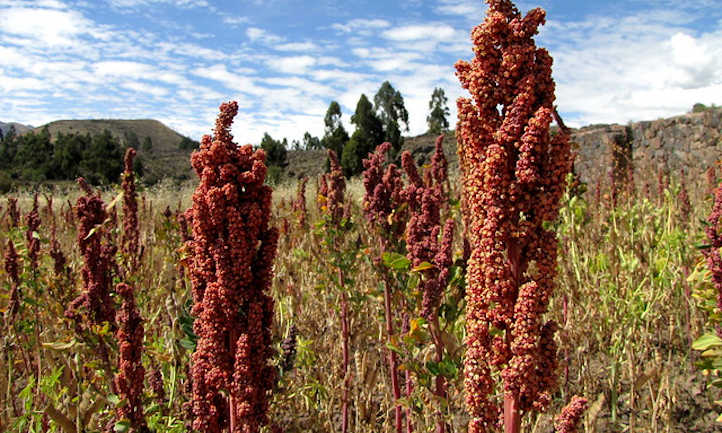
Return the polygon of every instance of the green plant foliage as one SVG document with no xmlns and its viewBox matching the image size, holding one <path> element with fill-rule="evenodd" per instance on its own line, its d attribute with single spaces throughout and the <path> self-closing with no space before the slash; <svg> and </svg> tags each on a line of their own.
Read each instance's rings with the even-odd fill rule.
<svg viewBox="0 0 722 433">
<path fill-rule="evenodd" d="M 266 164 L 270 167 L 274 166 L 277 167 L 283 167 L 288 164 L 287 157 L 287 141 L 285 138 L 281 141 L 273 139 L 268 133 L 265 133 L 261 141 L 260 146 L 266 153 Z"/>
<path fill-rule="evenodd" d="M 110 134 L 107 130 L 97 135 L 59 134 L 53 139 L 46 128 L 39 133 L 30 133 L 19 136 L 9 132 L 0 143 L 0 175 L 19 181 L 31 181 L 36 182 L 74 179 L 81 176 L 93 184 L 105 184 L 119 181 L 119 177 L 122 170 L 122 158 L 124 150 L 119 141 Z"/>
<path fill-rule="evenodd" d="M 304 150 L 315 150 L 322 149 L 323 147 L 319 138 L 311 135 L 309 132 L 305 132 L 303 137 L 302 146 Z"/>
<path fill-rule="evenodd" d="M 329 106 L 325 115 L 324 120 L 325 127 L 324 131 L 324 135 L 320 142 L 322 147 L 328 149 L 333 150 L 339 158 L 342 158 L 345 145 L 348 141 L 349 137 L 341 121 L 342 114 L 340 106 L 337 101 L 332 101 Z M 311 145 L 315 145 L 315 142 L 310 139 L 306 141 L 305 135 L 303 140 Z"/>
<path fill-rule="evenodd" d="M 383 124 L 376 114 L 371 103 L 366 96 L 362 94 L 357 104 L 355 113 L 350 120 L 357 126 L 349 142 L 344 146 L 340 161 L 344 171 L 346 178 L 359 173 L 363 170 L 362 160 L 368 156 L 375 148 L 376 146 L 384 141 L 384 135 Z"/>
<path fill-rule="evenodd" d="M 402 129 L 408 132 L 408 111 L 406 110 L 403 97 L 400 92 L 393 87 L 389 81 L 384 81 L 374 97 L 374 108 L 383 125 L 384 139 L 392 144 L 391 159 L 395 159 L 403 144 Z M 382 142 L 378 142 L 373 145 L 376 146 Z"/>
<path fill-rule="evenodd" d="M 430 114 L 427 116 L 428 132 L 432 134 L 439 134 L 448 130 L 449 124 L 447 117 L 449 116 L 448 100 L 443 89 L 443 88 L 436 87 L 433 92 L 429 104 Z"/>
</svg>

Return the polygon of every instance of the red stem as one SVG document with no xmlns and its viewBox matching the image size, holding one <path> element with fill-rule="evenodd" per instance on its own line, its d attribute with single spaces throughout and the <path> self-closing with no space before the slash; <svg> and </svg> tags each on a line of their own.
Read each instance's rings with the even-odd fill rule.
<svg viewBox="0 0 722 433">
<path fill-rule="evenodd" d="M 229 390 L 229 433 L 235 433 L 236 429 L 238 425 L 238 417 L 236 407 L 237 402 L 235 400 L 234 394 L 232 390 Z M 229 343 L 231 356 L 235 359 L 236 339 L 237 341 L 236 333 L 236 329 L 232 327 L 229 337 L 230 341 Z"/>
<path fill-rule="evenodd" d="M 405 375 L 405 391 L 407 399 L 410 397 L 413 391 L 413 384 L 412 377 L 410 371 L 406 368 Z M 414 429 L 413 430 L 412 418 L 412 414 L 410 404 L 406 410 L 406 429 L 407 433 L 412 433 Z M 409 332 L 409 314 L 405 312 L 410 310 L 409 309 L 408 305 L 404 302 L 402 306 L 402 310 L 405 311 L 403 319 L 403 332 Z"/>
<path fill-rule="evenodd" d="M 342 291 L 341 307 L 342 340 L 343 338 L 343 361 L 344 383 L 342 399 L 342 433 L 348 433 L 349 390 L 350 384 L 350 376 L 348 372 L 349 362 L 349 337 L 348 314 L 348 304 L 347 295 L 344 289 L 343 278 L 343 271 L 339 268 L 338 273 L 340 286 Z"/>
<path fill-rule="evenodd" d="M 392 344 L 393 326 L 391 308 L 391 297 L 389 283 L 387 278 L 385 278 L 384 299 L 385 316 L 386 322 L 386 327 L 388 342 Z M 396 353 L 390 349 L 388 351 L 388 360 L 394 397 L 397 402 L 401 397 L 401 392 L 398 377 Z M 402 433 L 402 411 L 401 407 L 398 403 L 395 408 L 395 421 L 396 433 Z"/>
<path fill-rule="evenodd" d="M 507 393 L 506 393 L 504 397 L 504 433 L 520 433 L 521 429 L 521 415 L 519 410 L 517 396 Z"/>
<path fill-rule="evenodd" d="M 435 316 L 433 321 L 431 324 L 431 332 L 435 348 L 435 361 L 439 364 L 443 359 L 443 351 L 444 347 L 441 338 L 441 333 L 437 315 Z M 434 394 L 441 399 L 446 399 L 446 385 L 444 376 L 438 374 L 435 379 L 435 384 L 436 388 Z M 445 433 L 446 427 L 440 407 L 437 411 L 437 418 L 436 433 Z"/>
<path fill-rule="evenodd" d="M 504 433 L 519 433 L 521 424 L 521 415 L 519 409 L 518 394 L 505 393 L 504 398 Z M 520 278 L 521 262 L 521 246 L 516 242 L 513 241 L 508 247 L 508 254 L 515 292 L 514 297 L 517 297 Z M 507 328 L 506 335 L 506 343 L 509 347 L 512 339 L 511 330 Z"/>
<path fill-rule="evenodd" d="M 413 391 L 413 385 L 410 372 L 407 369 L 405 373 L 406 389 L 406 397 L 410 397 Z M 411 408 L 409 406 L 406 410 L 406 415 L 407 433 L 412 433 L 413 431 Z"/>
</svg>

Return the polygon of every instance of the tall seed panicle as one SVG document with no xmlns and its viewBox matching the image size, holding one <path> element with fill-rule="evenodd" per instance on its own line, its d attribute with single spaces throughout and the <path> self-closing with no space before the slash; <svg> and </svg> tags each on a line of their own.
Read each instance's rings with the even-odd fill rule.
<svg viewBox="0 0 722 433">
<path fill-rule="evenodd" d="M 275 382 L 276 369 L 268 363 L 273 353 L 271 345 L 271 327 L 273 315 L 273 300 L 269 295 L 273 261 L 278 240 L 278 231 L 270 226 L 272 189 L 264 183 L 266 174 L 265 155 L 262 149 L 254 151 L 251 145 L 239 147 L 231 140 L 230 127 L 238 109 L 236 101 L 221 104 L 213 136 L 204 135 L 199 150 L 192 154 L 191 163 L 201 181 L 193 195 L 192 215 L 193 235 L 188 244 L 194 255 L 190 264 L 194 303 L 192 312 L 195 317 L 194 330 L 198 337 L 197 346 L 192 358 L 192 368 L 194 429 L 204 433 L 217 433 L 228 428 L 230 432 L 257 432 L 266 424 L 270 390 Z"/>
<path fill-rule="evenodd" d="M 448 163 L 444 153 L 443 146 L 444 135 L 442 134 L 437 137 L 435 144 L 435 151 L 431 158 L 430 172 L 435 182 L 442 187 L 442 192 L 448 192 L 449 183 L 448 178 Z M 443 190 L 447 189 L 447 191 Z"/>
<path fill-rule="evenodd" d="M 139 258 L 139 237 L 138 212 L 137 197 L 133 167 L 133 162 L 136 152 L 134 148 L 128 148 L 125 154 L 124 161 L 124 171 L 122 175 L 123 203 L 123 232 L 122 249 L 131 262 L 131 270 L 137 266 Z"/>
<path fill-rule="evenodd" d="M 293 210 L 297 214 L 299 226 L 304 229 L 307 225 L 307 212 L 305 190 L 306 192 L 306 185 L 308 181 L 308 177 L 304 177 L 299 180 L 296 198 L 292 204 Z"/>
<path fill-rule="evenodd" d="M 327 174 L 323 174 L 318 178 L 317 199 L 317 206 L 319 213 L 323 213 L 326 206 L 327 201 L 328 197 L 328 183 L 326 179 Z"/>
<path fill-rule="evenodd" d="M 111 297 L 112 271 L 116 266 L 114 260 L 116 249 L 110 242 L 104 241 L 104 235 L 103 224 L 108 216 L 105 208 L 105 204 L 99 195 L 94 193 L 83 178 L 79 178 L 78 182 L 81 188 L 85 191 L 85 195 L 78 198 L 75 209 L 78 222 L 78 231 L 77 240 L 83 260 L 82 274 L 83 290 L 81 294 L 70 303 L 66 312 L 66 317 L 79 321 L 79 308 L 84 308 L 89 314 L 89 324 L 96 325 L 106 322 L 114 324 L 114 311 Z"/>
<path fill-rule="evenodd" d="M 10 220 L 10 227 L 17 228 L 19 225 L 20 216 L 19 211 L 17 204 L 17 198 L 10 197 L 9 196 L 7 200 L 8 204 L 8 210 L 7 210 Z"/>
<path fill-rule="evenodd" d="M 467 407 L 472 418 L 468 428 L 470 433 L 493 431 L 500 413 L 498 403 L 492 396 L 495 387 L 492 370 L 499 371 L 503 380 L 505 424 L 514 426 L 510 431 L 519 432 L 521 412 L 544 409 L 550 403 L 550 392 L 553 385 L 556 350 L 553 344 L 554 325 L 543 320 L 552 290 L 556 269 L 557 240 L 554 232 L 545 228 L 544 222 L 556 220 L 559 203 L 572 162 L 568 132 L 564 129 L 551 137 L 549 128 L 556 111 L 553 106 L 555 85 L 551 75 L 552 58 L 545 49 L 536 47 L 533 37 L 546 19 L 543 9 L 533 9 L 524 17 L 510 0 L 488 0 L 489 8 L 485 21 L 472 31 L 474 57 L 471 62 L 460 61 L 456 63 L 457 75 L 472 97 L 458 99 L 457 136 L 465 207 L 466 235 L 472 248 L 467 271 L 467 288 L 465 386 Z"/>
<path fill-rule="evenodd" d="M 330 171 L 326 176 L 326 180 L 328 184 L 327 209 L 332 221 L 337 224 L 340 222 L 344 215 L 344 206 L 345 180 L 342 169 L 339 163 L 336 153 L 329 149 L 328 154 L 330 165 Z"/>
<path fill-rule="evenodd" d="M 389 164 L 384 168 L 387 154 L 391 147 L 391 143 L 386 142 L 379 145 L 373 153 L 369 154 L 368 158 L 363 160 L 363 165 L 365 169 L 363 173 L 363 182 L 365 190 L 363 205 L 364 215 L 368 222 L 381 227 L 381 231 L 385 238 L 394 238 L 400 236 L 405 231 L 405 218 L 397 212 L 403 201 L 402 197 L 403 183 L 400 172 L 395 164 Z"/>
<path fill-rule="evenodd" d="M 141 359 L 143 348 L 144 329 L 141 317 L 136 306 L 132 287 L 124 283 L 116 285 L 116 291 L 122 299 L 122 305 L 115 315 L 118 326 L 115 335 L 119 347 L 118 372 L 115 377 L 114 382 L 116 391 L 121 400 L 125 400 L 126 404 L 116 407 L 117 419 L 129 419 L 132 433 L 149 433 L 143 411 L 143 387 L 145 372 Z"/>
<path fill-rule="evenodd" d="M 722 183 L 714 189 L 713 205 L 712 210 L 707 219 L 708 224 L 705 229 L 705 233 L 708 241 L 709 246 L 702 250 L 706 260 L 708 270 L 710 271 L 713 283 L 717 292 L 717 307 L 722 310 L 722 258 L 720 255 L 720 248 L 722 248 L 722 233 L 720 230 L 720 224 L 722 221 Z M 717 333 L 722 338 L 722 328 L 718 328 Z"/>
<path fill-rule="evenodd" d="M 8 239 L 4 255 L 4 267 L 10 283 L 10 291 L 8 307 L 6 313 L 6 324 L 11 323 L 20 305 L 20 259 L 14 246 L 13 240 Z"/>
<path fill-rule="evenodd" d="M 26 244 L 28 251 L 29 264 L 33 272 L 37 272 L 40 247 L 40 242 L 38 229 L 39 229 L 41 221 L 39 216 L 38 197 L 37 192 L 34 196 L 33 206 L 31 211 L 26 216 L 26 221 L 27 229 L 25 234 L 26 240 Z"/>
<path fill-rule="evenodd" d="M 588 406 L 588 402 L 586 398 L 574 396 L 569 404 L 563 408 L 560 414 L 555 419 L 555 432 L 560 433 L 578 433 L 578 426 L 581 419 Z"/>
</svg>

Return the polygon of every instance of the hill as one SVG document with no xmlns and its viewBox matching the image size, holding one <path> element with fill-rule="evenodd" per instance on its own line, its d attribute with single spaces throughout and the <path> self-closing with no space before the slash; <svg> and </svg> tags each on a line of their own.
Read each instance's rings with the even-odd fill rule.
<svg viewBox="0 0 722 433">
<path fill-rule="evenodd" d="M 135 144 L 139 157 L 143 161 L 144 169 L 144 179 L 151 182 L 167 177 L 182 180 L 192 177 L 192 172 L 189 161 L 189 157 L 192 149 L 187 145 L 183 149 L 181 143 L 187 138 L 158 121 L 150 119 L 127 120 L 117 119 L 87 119 L 83 120 L 58 120 L 31 130 L 37 133 L 47 128 L 53 138 L 59 133 L 66 134 L 86 134 L 95 135 L 107 130 L 125 145 Z M 146 144 L 150 138 L 150 147 Z"/>
<path fill-rule="evenodd" d="M 648 178 L 643 178 L 645 174 L 665 173 L 679 175 L 683 172 L 691 179 L 698 178 L 710 167 L 722 158 L 722 108 L 713 107 L 700 112 L 688 113 L 673 117 L 648 121 L 631 122 L 627 125 L 613 124 L 599 124 L 572 129 L 571 140 L 576 151 L 575 170 L 584 181 L 590 184 L 605 178 L 617 159 L 623 166 L 631 161 L 638 188 L 653 181 Z M 289 163 L 286 170 L 287 177 L 316 176 L 324 171 L 325 151 L 290 151 L 288 155 Z M 434 150 L 435 135 L 425 134 L 414 137 L 407 137 L 401 149 L 410 151 L 419 164 L 426 164 Z M 449 131 L 444 141 L 444 151 L 452 171 L 459 169 L 454 131 Z"/>
<path fill-rule="evenodd" d="M 33 127 L 28 125 L 24 125 L 16 122 L 0 122 L 0 131 L 3 135 L 7 133 L 11 127 L 14 127 L 17 133 L 21 134 L 33 129 Z"/>
</svg>

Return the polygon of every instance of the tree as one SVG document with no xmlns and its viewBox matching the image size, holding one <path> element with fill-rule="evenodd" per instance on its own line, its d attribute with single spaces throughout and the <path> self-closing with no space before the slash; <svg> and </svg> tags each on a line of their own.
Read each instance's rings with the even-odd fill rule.
<svg viewBox="0 0 722 433">
<path fill-rule="evenodd" d="M 108 130 L 104 130 L 102 133 L 88 138 L 88 146 L 85 152 L 83 160 L 80 165 L 81 175 L 87 179 L 90 183 L 113 183 L 118 181 L 123 168 L 123 156 L 124 152 L 120 145 L 120 143 Z"/>
<path fill-rule="evenodd" d="M 389 81 L 384 81 L 374 97 L 374 108 L 383 125 L 384 135 L 383 141 L 389 141 L 392 145 L 391 157 L 395 158 L 403 144 L 403 139 L 400 126 L 403 126 L 405 131 L 409 131 L 408 122 L 408 113 L 405 107 L 403 97 L 400 92 L 393 88 Z M 373 150 L 381 141 L 374 144 Z"/>
<path fill-rule="evenodd" d="M 142 150 L 149 152 L 152 152 L 153 145 L 152 140 L 150 136 L 146 136 L 143 142 L 142 146 Z"/>
<path fill-rule="evenodd" d="M 303 139 L 303 148 L 306 150 L 311 150 L 320 149 L 324 146 L 321 145 L 321 140 L 317 137 L 312 136 L 309 132 L 305 132 Z"/>
<path fill-rule="evenodd" d="M 429 127 L 428 132 L 432 134 L 439 134 L 449 129 L 449 123 L 446 116 L 449 116 L 448 100 L 443 89 L 444 88 L 436 87 L 433 92 L 429 104 L 430 113 L 427 117 L 427 123 Z"/>
<path fill-rule="evenodd" d="M 11 125 L 0 142 L 0 169 L 9 168 L 13 166 L 13 161 L 17 151 L 18 143 L 16 131 L 14 125 Z"/>
<path fill-rule="evenodd" d="M 260 146 L 266 153 L 266 163 L 269 167 L 271 166 L 282 167 L 287 165 L 287 140 L 285 139 L 281 141 L 273 139 L 268 133 L 264 133 Z"/>
<path fill-rule="evenodd" d="M 137 134 L 133 131 L 125 131 L 124 133 L 125 145 L 128 147 L 132 147 L 132 148 L 137 150 L 140 144 L 139 138 L 138 138 Z"/>
<path fill-rule="evenodd" d="M 195 150 L 199 148 L 200 144 L 200 143 L 188 137 L 184 136 L 183 137 L 179 144 L 179 149 L 184 150 Z"/>
<path fill-rule="evenodd" d="M 339 158 L 342 156 L 342 151 L 349 138 L 348 134 L 340 121 L 342 115 L 340 106 L 337 101 L 332 101 L 329 106 L 324 119 L 325 127 L 325 132 L 321 143 L 324 147 L 335 151 Z"/>
<path fill-rule="evenodd" d="M 384 133 L 382 121 L 377 116 L 371 103 L 366 96 L 362 94 L 357 104 L 356 111 L 350 120 L 357 126 L 351 138 L 344 147 L 341 159 L 341 163 L 345 175 L 349 176 L 360 173 L 363 168 L 362 161 L 365 158 L 374 150 L 376 146 L 384 141 Z"/>
</svg>

